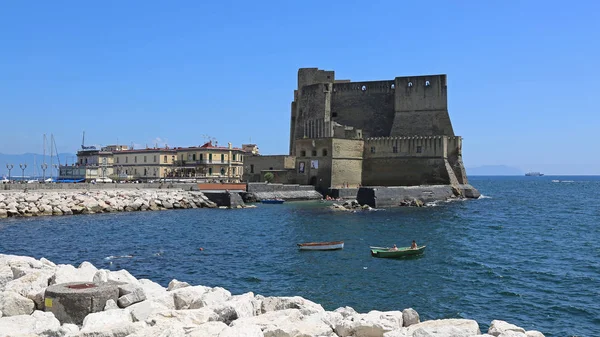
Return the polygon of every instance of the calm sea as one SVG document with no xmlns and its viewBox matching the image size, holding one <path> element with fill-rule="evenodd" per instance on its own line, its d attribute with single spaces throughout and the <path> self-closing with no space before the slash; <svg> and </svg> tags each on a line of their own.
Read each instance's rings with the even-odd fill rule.
<svg viewBox="0 0 600 337">
<path fill-rule="evenodd" d="M 505 320 L 527 329 L 541 330 L 546 336 L 600 336 L 600 176 L 556 177 L 473 177 L 470 182 L 485 195 L 481 199 L 446 203 L 426 208 L 402 208 L 366 213 L 331 212 L 320 202 L 291 202 L 281 205 L 258 205 L 256 209 L 233 210 L 203 209 L 0 220 L 0 253 L 45 257 L 57 263 L 77 264 L 88 260 L 101 269 L 126 269 L 139 278 L 149 278 L 165 286 L 174 278 L 194 284 L 223 287 L 235 294 L 251 291 L 268 296 L 301 296 L 322 304 L 328 311 L 344 305 L 360 311 L 415 308 L 424 319 L 467 318 L 478 320 L 484 333 L 493 319 Z M 428 247 L 423 257 L 401 260 L 372 258 L 368 246 L 408 246 L 413 239 Z M 319 252 L 298 252 L 296 242 L 345 240 L 345 247 L 342 251 Z M 110 258 L 132 254 L 133 258 Z"/>
</svg>

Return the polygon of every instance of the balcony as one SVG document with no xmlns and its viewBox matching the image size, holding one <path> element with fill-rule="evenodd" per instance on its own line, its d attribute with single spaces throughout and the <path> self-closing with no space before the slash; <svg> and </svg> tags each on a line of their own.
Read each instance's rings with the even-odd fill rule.
<svg viewBox="0 0 600 337">
<path fill-rule="evenodd" d="M 242 161 L 214 160 L 195 160 L 197 161 L 191 160 L 176 160 L 174 163 L 175 166 L 185 166 L 206 165 L 214 165 L 218 164 L 223 165 L 223 164 L 242 165 Z"/>
</svg>

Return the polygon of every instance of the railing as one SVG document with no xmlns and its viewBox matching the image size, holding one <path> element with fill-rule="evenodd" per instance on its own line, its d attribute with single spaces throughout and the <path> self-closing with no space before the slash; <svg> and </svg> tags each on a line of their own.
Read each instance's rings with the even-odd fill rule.
<svg viewBox="0 0 600 337">
<path fill-rule="evenodd" d="M 175 166 L 193 165 L 212 164 L 243 164 L 243 162 L 238 160 L 234 161 L 222 160 L 176 160 L 174 163 Z"/>
</svg>

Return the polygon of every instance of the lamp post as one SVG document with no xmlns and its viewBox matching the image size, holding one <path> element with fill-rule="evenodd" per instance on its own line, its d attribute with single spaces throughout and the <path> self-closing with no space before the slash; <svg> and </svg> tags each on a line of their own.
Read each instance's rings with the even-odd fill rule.
<svg viewBox="0 0 600 337">
<path fill-rule="evenodd" d="M 6 164 L 7 170 L 8 168 L 9 176 L 9 183 L 11 180 L 11 171 L 14 166 L 13 164 Z"/>
<path fill-rule="evenodd" d="M 19 165 L 22 170 L 22 181 L 24 181 L 24 171 L 27 166 L 27 164 L 19 164 Z"/>
<path fill-rule="evenodd" d="M 43 172 L 43 182 L 45 182 L 45 172 L 48 166 L 46 163 L 43 163 L 41 166 L 41 168 Z"/>
</svg>

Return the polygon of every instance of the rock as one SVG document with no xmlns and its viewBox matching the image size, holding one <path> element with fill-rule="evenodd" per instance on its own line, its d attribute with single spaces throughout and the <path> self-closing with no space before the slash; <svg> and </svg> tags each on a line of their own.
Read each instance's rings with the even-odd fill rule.
<svg viewBox="0 0 600 337">
<path fill-rule="evenodd" d="M 0 264 L 0 291 L 2 291 L 7 283 L 13 280 L 13 273 L 12 269 L 8 266 L 1 266 Z"/>
<path fill-rule="evenodd" d="M 171 309 L 164 305 L 157 302 L 151 301 L 141 301 L 143 302 L 136 303 L 128 307 L 129 311 L 130 310 L 133 321 L 146 321 L 146 319 L 156 313 L 164 311 L 168 311 Z"/>
<path fill-rule="evenodd" d="M 129 283 L 139 285 L 139 281 L 126 270 L 111 271 L 102 269 L 96 272 L 93 278 L 93 282 L 97 283 L 104 282 L 108 282 L 110 281 L 120 283 Z"/>
<path fill-rule="evenodd" d="M 217 336 L 221 337 L 224 336 L 223 331 L 227 329 L 234 330 L 230 328 L 224 323 L 217 321 L 209 322 L 203 324 L 196 328 L 189 330 L 186 335 L 188 337 L 196 337 Z M 240 330 L 242 334 L 236 335 L 230 335 L 233 336 L 249 336 L 248 331 Z M 259 336 L 263 337 L 262 331 L 256 326 L 259 330 L 261 334 Z"/>
<path fill-rule="evenodd" d="M 179 324 L 186 325 L 197 325 L 212 321 L 218 321 L 218 316 L 211 308 L 199 308 L 201 309 L 177 310 L 163 311 L 153 314 L 146 319 L 146 323 L 150 325 L 175 325 Z"/>
<path fill-rule="evenodd" d="M 528 330 L 530 331 L 526 331 L 525 334 L 528 337 L 545 337 L 541 332 L 534 330 Z"/>
<path fill-rule="evenodd" d="M 6 291 L 4 292 L 0 292 L 0 311 L 2 311 L 3 315 L 7 317 L 12 316 L 25 315 L 29 315 L 34 312 L 35 306 L 34 301 L 21 295 L 11 291 Z"/>
<path fill-rule="evenodd" d="M 295 296 L 293 297 L 267 297 L 262 300 L 261 310 L 263 314 L 272 311 L 288 309 L 301 309 L 307 312 L 313 313 L 320 312 L 325 312 L 321 305 L 305 299 L 299 296 Z"/>
<path fill-rule="evenodd" d="M 182 282 L 175 279 L 174 279 L 169 282 L 167 290 L 170 291 L 185 287 L 189 287 L 191 285 L 186 282 Z"/>
<path fill-rule="evenodd" d="M 117 304 L 114 299 L 109 299 L 108 301 L 107 299 L 104 309 L 104 311 L 108 310 L 119 309 L 119 308 Z"/>
<path fill-rule="evenodd" d="M 0 336 L 50 336 L 62 336 L 59 332 L 60 327 L 60 322 L 50 313 L 39 311 L 35 311 L 30 315 L 22 315 L 0 318 Z"/>
<path fill-rule="evenodd" d="M 415 310 L 411 308 L 407 308 L 402 311 L 403 319 L 403 327 L 407 327 L 411 325 L 416 324 L 420 322 L 420 318 L 419 315 L 416 310 Z"/>
<path fill-rule="evenodd" d="M 148 279 L 140 279 L 139 281 L 141 286 L 145 293 L 147 298 L 149 299 L 160 296 L 166 294 L 167 290 L 159 284 Z"/>
<path fill-rule="evenodd" d="M 143 322 L 133 322 L 130 313 L 128 309 L 118 309 L 112 310 L 89 314 L 85 319 L 78 335 L 82 337 L 101 337 L 128 336 L 147 327 L 147 324 Z"/>
<path fill-rule="evenodd" d="M 119 285 L 119 294 L 120 296 L 117 302 L 120 308 L 125 308 L 131 305 L 145 300 L 146 296 L 143 289 L 139 283 L 135 285 L 128 283 L 129 284 Z"/>
<path fill-rule="evenodd" d="M 0 209 L 0 218 L 6 218 L 8 217 L 8 213 L 6 209 Z"/>
<path fill-rule="evenodd" d="M 231 293 L 227 290 L 223 288 L 219 287 L 215 287 L 204 293 L 199 298 L 193 299 L 189 306 L 189 309 L 196 309 L 204 307 L 210 307 L 217 306 L 223 303 L 231 298 Z"/>
<path fill-rule="evenodd" d="M 179 310 L 184 309 L 189 309 L 190 305 L 195 301 L 201 297 L 204 293 L 209 292 L 211 288 L 203 286 L 192 286 L 188 287 L 181 288 L 173 291 L 172 290 L 175 309 Z"/>
<path fill-rule="evenodd" d="M 52 277 L 50 281 L 50 285 L 62 283 L 77 282 L 93 282 L 94 276 L 98 270 L 94 266 L 89 263 L 85 265 L 81 264 L 80 268 L 76 268 L 71 265 L 61 265 L 57 266 L 56 272 Z"/>
<path fill-rule="evenodd" d="M 46 258 L 42 257 L 39 261 L 45 265 L 52 267 L 56 267 L 56 264 L 51 261 L 47 260 Z"/>
<path fill-rule="evenodd" d="M 399 337 L 420 336 L 427 337 L 444 337 L 448 336 L 459 337 L 469 337 L 482 334 L 476 321 L 467 319 L 440 319 L 421 322 L 392 332 L 385 335 L 387 337 Z"/>
<path fill-rule="evenodd" d="M 495 336 L 498 336 L 503 333 L 507 331 L 511 331 L 525 333 L 524 329 L 512 324 L 499 320 L 493 320 L 490 325 L 490 326 L 488 330 L 488 334 Z"/>
</svg>

